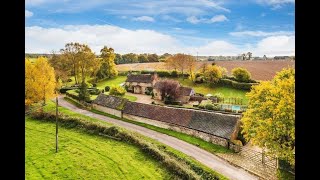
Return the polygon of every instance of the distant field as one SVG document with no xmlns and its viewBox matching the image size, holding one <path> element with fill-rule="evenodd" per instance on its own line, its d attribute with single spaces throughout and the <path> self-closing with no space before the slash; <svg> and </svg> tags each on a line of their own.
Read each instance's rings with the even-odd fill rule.
<svg viewBox="0 0 320 180">
<path fill-rule="evenodd" d="M 283 61 L 279 60 L 275 61 L 267 60 L 269 61 L 215 61 L 217 65 L 224 67 L 228 70 L 228 74 L 231 75 L 231 70 L 236 67 L 242 67 L 247 69 L 251 74 L 253 79 L 258 80 L 271 80 L 277 72 L 282 70 L 283 68 L 290 67 L 295 67 L 295 61 Z M 172 68 L 167 66 L 164 62 L 161 62 L 157 63 L 146 63 L 124 64 L 119 65 L 115 66 L 117 67 L 118 71 L 139 70 L 172 70 Z M 202 62 L 197 62 L 197 68 L 199 68 L 202 64 L 207 63 L 211 65 L 212 61 L 204 61 Z"/>
<path fill-rule="evenodd" d="M 138 148 L 132 145 L 122 142 L 94 135 L 87 134 L 74 129 L 66 129 L 59 126 L 59 152 L 55 154 L 55 124 L 42 122 L 26 117 L 25 124 L 25 137 L 26 141 L 25 154 L 25 167 L 26 165 L 25 179 L 113 179 L 171 179 L 172 175 L 159 163 L 146 155 Z"/>
</svg>

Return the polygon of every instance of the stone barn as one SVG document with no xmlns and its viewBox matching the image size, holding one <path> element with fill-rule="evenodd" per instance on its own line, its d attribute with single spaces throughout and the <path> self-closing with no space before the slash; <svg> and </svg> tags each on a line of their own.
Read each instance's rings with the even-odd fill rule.
<svg viewBox="0 0 320 180">
<path fill-rule="evenodd" d="M 155 74 L 146 74 L 132 75 L 128 75 L 127 79 L 125 82 L 125 86 L 129 87 L 128 88 L 128 92 L 130 92 L 138 94 L 144 94 L 148 91 L 151 92 L 155 83 L 158 81 L 158 76 L 155 72 Z"/>
</svg>

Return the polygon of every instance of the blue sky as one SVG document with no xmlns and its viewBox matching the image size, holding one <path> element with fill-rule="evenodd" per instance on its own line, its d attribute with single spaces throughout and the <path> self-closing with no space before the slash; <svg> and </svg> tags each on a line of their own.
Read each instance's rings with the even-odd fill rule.
<svg viewBox="0 0 320 180">
<path fill-rule="evenodd" d="M 65 43 L 75 41 L 88 44 L 97 54 L 104 45 L 113 47 L 117 53 L 153 53 L 162 54 L 166 52 L 173 53 L 185 53 L 195 55 L 198 51 L 199 55 L 237 55 L 241 53 L 251 51 L 254 56 L 294 55 L 295 49 L 295 4 L 293 0 L 217 0 L 147 0 L 92 0 L 88 1 L 82 0 L 26 0 L 26 26 L 26 45 L 25 52 L 34 53 L 48 53 L 63 48 Z"/>
</svg>

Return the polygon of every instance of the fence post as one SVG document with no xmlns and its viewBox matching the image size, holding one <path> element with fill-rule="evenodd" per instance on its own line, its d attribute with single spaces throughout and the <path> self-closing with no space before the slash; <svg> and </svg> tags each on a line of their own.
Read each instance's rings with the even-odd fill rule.
<svg viewBox="0 0 320 180">
<path fill-rule="evenodd" d="M 266 163 L 265 162 L 265 153 L 263 148 L 262 150 L 262 164 Z"/>
</svg>

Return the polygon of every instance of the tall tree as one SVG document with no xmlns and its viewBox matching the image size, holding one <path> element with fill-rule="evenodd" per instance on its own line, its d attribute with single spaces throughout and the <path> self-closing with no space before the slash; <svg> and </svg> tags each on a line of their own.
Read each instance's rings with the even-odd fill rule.
<svg viewBox="0 0 320 180">
<path fill-rule="evenodd" d="M 54 97 L 54 95 L 56 87 L 56 82 L 55 73 L 53 67 L 50 66 L 47 59 L 43 57 L 42 57 L 37 58 L 33 64 L 29 60 L 25 61 L 25 98 L 28 102 L 33 103 L 40 102 L 41 100 L 45 104 L 47 99 L 50 98 Z"/>
<path fill-rule="evenodd" d="M 194 73 L 196 66 L 196 61 L 194 57 L 189 55 L 188 56 L 186 60 L 187 72 L 188 70 L 190 80 L 193 81 L 195 80 L 195 73 Z"/>
<path fill-rule="evenodd" d="M 149 62 L 159 62 L 159 58 L 157 54 L 148 54 L 147 58 Z"/>
<path fill-rule="evenodd" d="M 64 56 L 63 58 L 63 54 L 57 54 L 54 52 L 52 52 L 52 55 L 50 59 L 48 60 L 51 66 L 54 68 L 57 82 L 61 80 L 63 82 L 67 81 L 69 75 L 71 71 L 69 64 L 66 62 Z"/>
<path fill-rule="evenodd" d="M 78 48 L 79 48 L 79 52 L 77 53 L 77 57 L 79 65 L 79 67 L 81 74 L 82 79 L 82 83 L 85 82 L 86 77 L 92 72 L 92 69 L 95 64 L 97 64 L 93 61 L 97 61 L 95 55 L 88 46 L 84 44 L 80 44 Z"/>
<path fill-rule="evenodd" d="M 276 156 L 281 159 L 287 159 L 291 165 L 295 164 L 295 94 L 295 71 L 292 67 L 288 69 L 284 69 L 276 74 L 273 80 L 262 82 L 258 85 L 252 87 L 251 91 L 247 95 L 249 98 L 249 102 L 248 107 L 242 118 L 244 137 L 249 140 L 254 144 L 267 149 L 267 152 Z"/>
<path fill-rule="evenodd" d="M 144 63 L 149 61 L 147 57 L 148 56 L 144 54 L 140 54 L 138 57 L 139 64 L 140 63 Z"/>
<path fill-rule="evenodd" d="M 116 70 L 115 57 L 114 49 L 110 47 L 111 48 L 109 48 L 105 46 L 99 51 L 101 52 L 101 56 L 102 60 L 100 72 L 105 78 L 109 78 L 114 77 L 118 75 L 118 71 Z"/>
<path fill-rule="evenodd" d="M 184 80 L 184 71 L 189 67 L 188 65 L 192 64 L 192 61 L 195 61 L 193 57 L 190 55 L 189 55 L 178 53 L 168 58 L 166 62 L 167 66 L 172 67 L 176 70 L 177 68 L 180 71 L 183 78 Z"/>
<path fill-rule="evenodd" d="M 232 74 L 236 79 L 237 81 L 242 82 L 247 82 L 251 79 L 251 75 L 249 71 L 248 70 L 244 68 L 239 67 L 237 68 L 232 69 Z"/>
<path fill-rule="evenodd" d="M 250 60 L 251 60 L 252 57 L 252 53 L 251 52 L 247 52 L 247 59 Z"/>
<path fill-rule="evenodd" d="M 79 43 L 75 43 L 71 42 L 72 43 L 67 43 L 65 46 L 65 48 L 60 50 L 63 55 L 64 58 L 66 58 L 66 64 L 70 65 L 72 69 L 72 74 L 73 74 L 75 79 L 75 83 L 78 84 L 78 76 L 79 62 L 78 55 L 80 48 L 81 45 Z"/>
</svg>

